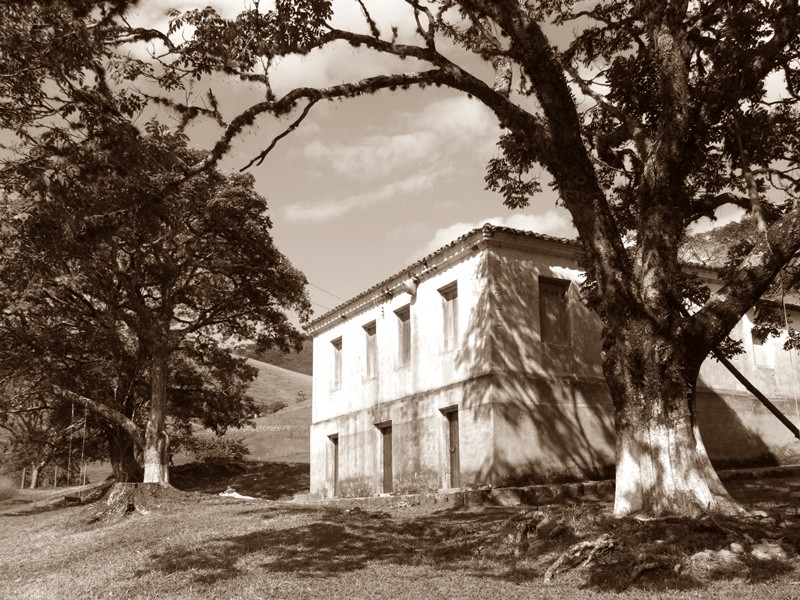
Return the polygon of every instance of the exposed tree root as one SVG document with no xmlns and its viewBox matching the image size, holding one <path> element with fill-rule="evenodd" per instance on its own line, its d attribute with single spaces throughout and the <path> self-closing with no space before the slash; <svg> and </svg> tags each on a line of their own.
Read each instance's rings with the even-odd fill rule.
<svg viewBox="0 0 800 600">
<path fill-rule="evenodd" d="M 690 589 L 700 587 L 710 580 L 736 578 L 752 581 L 766 580 L 794 569 L 800 543 L 800 518 L 791 512 L 786 514 L 750 512 L 734 517 L 714 515 L 702 518 L 618 519 L 579 509 L 548 516 L 543 510 L 520 513 L 507 521 L 505 541 L 514 554 L 515 560 L 533 561 L 527 568 L 542 575 L 546 582 L 571 573 L 592 589 L 621 591 L 631 587 L 670 589 Z M 556 523 L 566 528 L 569 534 L 539 535 L 538 528 L 544 523 Z"/>
<path fill-rule="evenodd" d="M 172 505 L 185 503 L 189 494 L 179 491 L 167 484 L 151 483 L 117 483 L 112 486 L 104 498 L 85 512 L 83 519 L 87 523 L 91 524 L 103 521 L 117 520 L 136 513 L 145 515 Z"/>
<path fill-rule="evenodd" d="M 574 544 L 557 559 L 545 573 L 544 580 L 546 582 L 550 581 L 554 576 L 571 569 L 582 567 L 592 564 L 595 558 L 610 551 L 614 546 L 614 542 L 610 534 L 605 534 L 594 540 L 585 541 Z"/>
</svg>

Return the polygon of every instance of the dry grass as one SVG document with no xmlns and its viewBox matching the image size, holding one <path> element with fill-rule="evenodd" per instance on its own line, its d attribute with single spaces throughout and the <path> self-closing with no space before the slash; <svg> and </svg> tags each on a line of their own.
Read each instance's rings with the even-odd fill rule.
<svg viewBox="0 0 800 600">
<path fill-rule="evenodd" d="M 117 522 L 91 526 L 85 524 L 86 508 L 66 508 L 34 516 L 0 517 L 0 598 L 326 598 L 503 598 L 650 599 L 727 598 L 797 598 L 797 574 L 791 565 L 766 565 L 748 581 L 715 581 L 707 586 L 651 581 L 626 592 L 599 592 L 579 587 L 585 579 L 567 575 L 545 584 L 541 575 L 571 540 L 616 527 L 630 528 L 624 535 L 633 542 L 650 543 L 651 537 L 665 537 L 656 525 L 621 524 L 608 518 L 608 505 L 546 508 L 547 513 L 569 524 L 574 535 L 570 538 L 536 542 L 527 554 L 517 559 L 505 542 L 509 518 L 520 513 L 518 508 L 485 507 L 432 513 L 418 508 L 395 508 L 384 511 L 343 510 L 321 505 L 308 506 L 263 500 L 240 501 L 194 494 L 167 503 L 149 515 L 134 515 Z M 712 528 L 698 537 L 678 525 L 673 538 L 688 548 L 705 534 L 712 546 L 722 543 L 720 533 Z"/>
</svg>

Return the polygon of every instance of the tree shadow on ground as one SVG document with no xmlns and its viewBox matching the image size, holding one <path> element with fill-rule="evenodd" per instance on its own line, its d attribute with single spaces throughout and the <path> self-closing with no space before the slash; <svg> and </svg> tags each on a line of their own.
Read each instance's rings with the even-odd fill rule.
<svg viewBox="0 0 800 600">
<path fill-rule="evenodd" d="M 544 509 L 549 515 L 569 525 L 570 533 L 554 539 L 532 540 L 527 550 L 517 557 L 509 543 L 510 523 L 525 509 L 504 507 L 452 510 L 421 516 L 394 516 L 381 512 L 281 505 L 267 510 L 256 507 L 246 509 L 248 515 L 262 514 L 261 529 L 238 535 L 221 536 L 204 541 L 201 545 L 187 543 L 154 552 L 136 576 L 152 573 L 183 574 L 202 585 L 229 580 L 255 569 L 309 579 L 334 577 L 381 565 L 424 567 L 514 583 L 541 582 L 547 569 L 576 541 L 596 539 L 599 534 L 614 535 L 614 548 L 587 567 L 558 576 L 564 585 L 616 591 L 627 589 L 691 590 L 704 587 L 706 582 L 677 567 L 698 551 L 724 549 L 747 533 L 756 540 L 770 534 L 758 523 L 744 526 L 722 520 L 663 519 L 650 522 L 611 518 L 607 505 L 553 506 Z M 747 581 L 762 582 L 785 576 L 793 569 L 792 563 L 765 564 L 745 556 L 750 572 Z M 795 517 L 783 532 L 792 548 L 800 541 L 800 523 Z"/>
<path fill-rule="evenodd" d="M 214 462 L 192 463 L 174 468 L 171 475 L 173 485 L 182 491 L 195 491 L 216 494 L 232 486 L 239 494 L 272 500 L 291 499 L 295 494 L 306 492 L 309 487 L 309 463 L 278 463 L 247 461 L 216 461 Z"/>
<path fill-rule="evenodd" d="M 153 571 L 165 573 L 193 572 L 196 582 L 210 583 L 235 577 L 240 573 L 240 561 L 255 562 L 270 571 L 293 573 L 308 577 L 328 577 L 359 570 L 373 564 L 445 566 L 449 569 L 468 568 L 476 573 L 481 571 L 478 559 L 487 549 L 501 547 L 503 534 L 499 525 L 506 521 L 510 513 L 507 509 L 490 510 L 475 514 L 454 511 L 447 515 L 441 514 L 398 520 L 384 513 L 374 513 L 355 509 L 348 511 L 337 510 L 295 509 L 282 507 L 264 514 L 266 529 L 230 537 L 221 537 L 205 541 L 201 547 L 190 545 L 171 548 L 151 555 L 149 562 L 137 575 Z M 313 517 L 313 521 L 296 527 L 280 528 L 280 516 Z"/>
</svg>

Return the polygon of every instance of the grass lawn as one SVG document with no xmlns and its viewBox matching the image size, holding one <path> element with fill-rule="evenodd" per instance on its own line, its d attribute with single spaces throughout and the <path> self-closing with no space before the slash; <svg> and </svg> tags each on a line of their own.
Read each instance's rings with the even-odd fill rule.
<svg viewBox="0 0 800 600">
<path fill-rule="evenodd" d="M 544 545 L 516 560 L 506 542 L 506 519 L 520 512 L 520 508 L 484 507 L 433 512 L 399 506 L 382 511 L 347 510 L 321 505 L 303 505 L 262 499 L 243 501 L 195 492 L 148 515 L 134 514 L 115 522 L 87 525 L 84 520 L 86 507 L 65 508 L 33 515 L 0 516 L 0 598 L 325 598 L 419 598 L 561 599 L 606 598 L 622 599 L 677 598 L 800 598 L 800 577 L 794 566 L 776 573 L 762 572 L 752 581 L 717 581 L 702 587 L 685 580 L 669 589 L 648 589 L 646 580 L 625 593 L 599 592 L 579 588 L 574 573 L 544 584 L 542 574 L 562 548 Z M 569 523 L 593 515 L 605 519 L 607 504 L 580 508 L 550 507 Z"/>
</svg>

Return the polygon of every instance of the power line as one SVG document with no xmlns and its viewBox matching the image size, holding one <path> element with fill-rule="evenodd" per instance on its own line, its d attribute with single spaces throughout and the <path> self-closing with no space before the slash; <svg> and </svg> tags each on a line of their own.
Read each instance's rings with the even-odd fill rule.
<svg viewBox="0 0 800 600">
<path fill-rule="evenodd" d="M 343 300 L 343 299 L 335 294 L 332 293 L 317 285 L 310 282 L 308 282 L 309 285 L 319 290 L 324 292 L 333 297 L 339 300 Z"/>
</svg>

